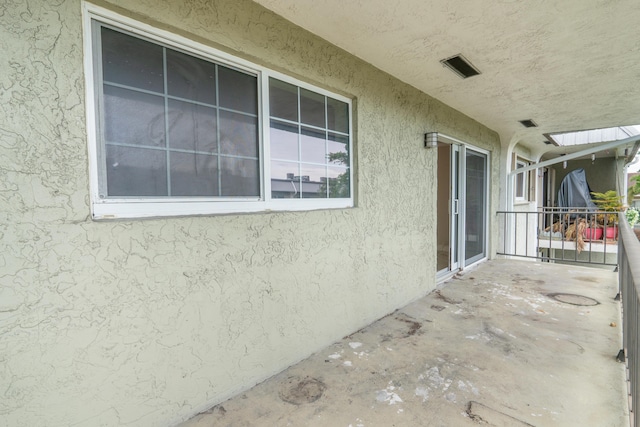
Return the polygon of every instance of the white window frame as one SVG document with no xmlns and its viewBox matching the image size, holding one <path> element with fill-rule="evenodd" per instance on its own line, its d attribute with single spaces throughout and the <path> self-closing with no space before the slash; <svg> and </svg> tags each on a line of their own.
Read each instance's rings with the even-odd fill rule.
<svg viewBox="0 0 640 427">
<path fill-rule="evenodd" d="M 352 99 L 325 90 L 186 38 L 118 14 L 106 9 L 83 1 L 83 23 L 86 102 L 86 117 L 88 144 L 91 210 L 93 219 L 140 218 L 201 215 L 274 211 L 301 211 L 321 209 L 349 208 L 354 206 L 354 177 L 353 160 L 354 156 L 353 119 Z M 98 134 L 98 94 L 96 93 L 92 28 L 93 19 L 172 48 L 256 75 L 258 80 L 258 107 L 260 187 L 260 197 L 231 198 L 218 197 L 214 198 L 131 198 L 121 199 L 100 197 L 99 186 L 101 169 L 98 153 L 101 146 Z M 297 199 L 271 199 L 269 78 L 274 78 L 346 103 L 349 111 L 349 150 L 350 198 Z"/>
</svg>

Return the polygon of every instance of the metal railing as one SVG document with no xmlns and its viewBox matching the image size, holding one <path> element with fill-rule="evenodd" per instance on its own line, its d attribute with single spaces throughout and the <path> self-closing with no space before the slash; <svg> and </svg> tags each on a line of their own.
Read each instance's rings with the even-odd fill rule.
<svg viewBox="0 0 640 427">
<path fill-rule="evenodd" d="M 640 408 L 640 397 L 638 388 L 640 387 L 640 343 L 638 339 L 639 328 L 640 294 L 638 287 L 640 283 L 640 243 L 634 232 L 624 219 L 624 215 L 620 215 L 620 233 L 618 257 L 619 271 L 619 284 L 622 303 L 623 325 L 623 349 L 618 356 L 619 361 L 625 361 L 627 369 L 627 376 L 629 396 L 630 426 L 640 427 L 640 417 L 635 416 L 636 408 Z"/>
<path fill-rule="evenodd" d="M 534 211 L 497 211 L 501 240 L 496 254 L 515 257 L 535 258 L 545 261 L 556 261 L 588 264 L 617 265 L 617 212 L 608 212 L 583 208 L 568 208 L 544 207 Z"/>
</svg>

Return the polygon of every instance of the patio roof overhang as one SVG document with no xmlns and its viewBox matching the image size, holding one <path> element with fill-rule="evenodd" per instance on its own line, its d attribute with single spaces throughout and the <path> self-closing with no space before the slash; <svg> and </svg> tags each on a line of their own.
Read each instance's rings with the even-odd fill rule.
<svg viewBox="0 0 640 427">
<path fill-rule="evenodd" d="M 638 48 L 640 11 L 635 0 L 621 0 L 613 3 L 594 0 L 523 2 L 508 1 L 471 3 L 465 0 L 409 0 L 393 3 L 381 0 L 350 2 L 331 0 L 316 2 L 308 0 L 255 0 L 261 5 L 462 112 L 498 133 L 505 147 L 515 140 L 533 152 L 544 152 L 552 147 L 544 145 L 545 134 L 637 124 L 640 101 L 638 79 L 640 75 L 640 52 Z M 481 73 L 464 79 L 442 65 L 441 61 L 461 53 Z M 538 127 L 525 127 L 519 121 L 532 119 Z"/>
<path fill-rule="evenodd" d="M 511 177 L 517 174 L 544 167 L 587 156 L 602 151 L 630 145 L 633 144 L 633 148 L 626 158 L 627 163 L 631 161 L 635 156 L 640 146 L 640 135 L 636 135 L 621 140 L 608 142 L 603 144 L 592 145 L 582 150 L 540 162 L 534 163 L 530 165 L 513 170 L 508 173 L 508 176 Z"/>
</svg>

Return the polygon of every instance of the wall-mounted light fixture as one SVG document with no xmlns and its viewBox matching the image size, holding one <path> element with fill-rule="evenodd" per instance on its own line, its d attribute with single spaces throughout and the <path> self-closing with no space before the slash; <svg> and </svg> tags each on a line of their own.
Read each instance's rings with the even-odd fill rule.
<svg viewBox="0 0 640 427">
<path fill-rule="evenodd" d="M 591 157 L 591 161 L 593 165 L 594 164 L 596 157 L 595 153 L 592 153 Z"/>
<path fill-rule="evenodd" d="M 438 141 L 438 133 L 436 132 L 432 132 L 428 133 L 424 133 L 424 147 L 427 148 L 433 148 L 437 147 Z"/>
<path fill-rule="evenodd" d="M 567 161 L 564 161 L 563 164 L 563 169 L 566 169 L 567 167 Z"/>
</svg>

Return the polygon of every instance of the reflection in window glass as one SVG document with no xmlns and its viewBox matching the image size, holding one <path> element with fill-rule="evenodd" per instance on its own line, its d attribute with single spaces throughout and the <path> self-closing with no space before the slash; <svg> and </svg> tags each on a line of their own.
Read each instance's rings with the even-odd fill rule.
<svg viewBox="0 0 640 427">
<path fill-rule="evenodd" d="M 465 194 L 465 233 L 464 237 L 465 245 L 465 261 L 470 263 L 472 259 L 478 259 L 485 255 L 486 229 L 485 225 L 486 215 L 486 196 L 487 174 L 487 155 L 469 150 L 466 151 L 466 179 L 465 183 L 466 187 Z"/>
<path fill-rule="evenodd" d="M 169 95 L 209 104 L 216 105 L 216 66 L 212 63 L 171 49 L 167 49 L 167 82 Z"/>
<path fill-rule="evenodd" d="M 327 148 L 328 154 L 328 160 L 330 164 L 338 165 L 349 166 L 348 150 L 348 146 L 349 140 L 348 136 L 329 133 L 328 136 Z"/>
<path fill-rule="evenodd" d="M 107 143 L 111 143 L 154 146 L 164 146 L 165 136 L 165 126 L 164 121 L 165 113 L 163 97 L 105 85 L 104 89 L 105 125 L 105 136 Z"/>
<path fill-rule="evenodd" d="M 254 117 L 236 113 L 224 111 L 220 111 L 219 115 L 220 119 L 220 152 L 227 155 L 242 156 L 258 158 L 258 128 L 257 117 Z"/>
<path fill-rule="evenodd" d="M 301 164 L 301 198 L 326 198 L 326 166 L 317 165 Z"/>
<path fill-rule="evenodd" d="M 319 163 L 323 164 L 326 163 L 326 132 L 307 128 L 302 128 L 301 133 L 301 147 L 300 160 L 304 162 Z"/>
<path fill-rule="evenodd" d="M 349 119 L 348 104 L 314 92 L 270 78 L 271 103 L 270 137 L 272 175 L 271 182 L 272 198 L 350 198 Z M 292 106 L 300 106 L 300 121 L 286 106 L 285 102 L 289 102 Z M 279 160 L 290 160 L 285 163 Z"/>
<path fill-rule="evenodd" d="M 173 100 L 168 100 L 169 112 L 168 119 L 169 141 L 169 146 L 173 149 L 179 149 L 200 152 L 215 153 L 218 151 L 217 132 L 216 109 L 198 104 Z"/>
<path fill-rule="evenodd" d="M 271 141 L 271 155 L 272 159 L 294 160 L 297 161 L 299 158 L 299 134 L 297 125 L 291 125 L 272 120 L 270 129 Z"/>
<path fill-rule="evenodd" d="M 300 198 L 300 179 L 301 181 L 299 165 L 297 162 L 293 162 L 271 161 L 271 184 L 272 198 L 282 199 L 283 198 Z"/>
<path fill-rule="evenodd" d="M 327 103 L 328 129 L 344 133 L 349 133 L 349 112 L 348 105 L 345 103 L 328 97 Z"/>
<path fill-rule="evenodd" d="M 328 195 L 329 198 L 340 198 L 349 197 L 350 191 L 350 181 L 349 168 L 328 167 L 328 180 L 329 184 Z"/>
<path fill-rule="evenodd" d="M 325 98 L 324 96 L 305 89 L 300 89 L 300 114 L 302 123 L 324 128 L 326 128 L 325 109 Z"/>
<path fill-rule="evenodd" d="M 269 94 L 270 115 L 273 117 L 293 121 L 298 121 L 298 89 L 296 86 L 274 79 L 270 79 Z"/>
<path fill-rule="evenodd" d="M 101 189 L 107 197 L 260 197 L 259 141 L 258 132 L 257 77 L 147 41 L 131 35 L 109 29 L 95 20 L 93 24 L 100 27 L 103 82 L 99 82 L 103 103 L 102 142 L 106 155 L 100 168 L 106 171 L 106 182 L 100 182 Z M 163 73 L 166 68 L 166 88 Z"/>
<path fill-rule="evenodd" d="M 88 98 L 94 102 L 88 128 L 93 129 L 90 166 L 92 214 L 94 218 L 130 218 L 271 210 L 337 208 L 354 206 L 351 192 L 352 178 L 351 102 L 347 99 L 239 58 L 234 59 L 215 49 L 151 27 L 104 13 L 94 6 L 87 5 L 86 12 L 91 25 L 85 45 L 93 63 L 93 76 L 87 76 Z M 271 202 L 283 198 L 299 200 L 294 203 Z"/>
</svg>

